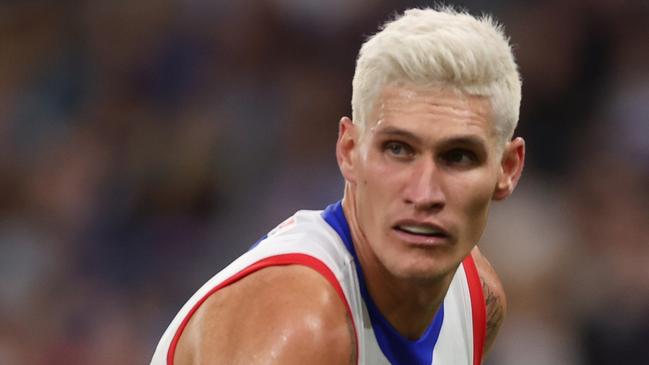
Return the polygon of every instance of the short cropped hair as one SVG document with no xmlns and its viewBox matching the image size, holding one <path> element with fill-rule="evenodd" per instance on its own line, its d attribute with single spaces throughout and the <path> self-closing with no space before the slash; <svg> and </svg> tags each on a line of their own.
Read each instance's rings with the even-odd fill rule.
<svg viewBox="0 0 649 365">
<path fill-rule="evenodd" d="M 358 56 L 352 87 L 352 119 L 363 130 L 372 114 L 377 99 L 384 86 L 401 83 L 411 83 L 424 86 L 449 88 L 472 95 L 487 97 L 490 102 L 495 131 L 502 144 L 511 139 L 518 120 L 521 97 L 521 80 L 508 38 L 504 34 L 503 27 L 489 16 L 476 17 L 449 7 L 410 9 L 395 19 L 384 24 L 379 32 L 368 39 L 362 46 Z"/>
</svg>

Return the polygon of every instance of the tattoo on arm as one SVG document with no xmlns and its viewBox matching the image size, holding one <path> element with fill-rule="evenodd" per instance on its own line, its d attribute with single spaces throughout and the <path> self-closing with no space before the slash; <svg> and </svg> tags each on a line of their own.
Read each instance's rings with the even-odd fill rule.
<svg viewBox="0 0 649 365">
<path fill-rule="evenodd" d="M 490 286 L 490 285 L 481 278 L 482 286 L 485 299 L 486 309 L 486 342 L 485 351 L 489 349 L 493 343 L 504 318 L 504 304 L 502 300 Z"/>
<path fill-rule="evenodd" d="M 487 332 L 491 332 L 499 327 L 502 322 L 503 316 L 503 309 L 499 299 L 494 293 L 488 285 L 483 282 L 483 290 L 487 294 L 485 298 L 487 313 Z"/>
</svg>

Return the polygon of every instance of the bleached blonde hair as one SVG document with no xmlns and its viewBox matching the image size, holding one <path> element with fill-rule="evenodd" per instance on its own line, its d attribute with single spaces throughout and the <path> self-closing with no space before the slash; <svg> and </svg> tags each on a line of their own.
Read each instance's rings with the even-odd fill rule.
<svg viewBox="0 0 649 365">
<path fill-rule="evenodd" d="M 490 102 L 495 131 L 503 144 L 511 138 L 518 121 L 521 96 L 521 81 L 509 41 L 500 25 L 489 16 L 476 17 L 449 7 L 439 7 L 435 9 L 411 9 L 384 25 L 378 33 L 370 37 L 361 47 L 357 61 L 353 82 L 352 105 L 352 120 L 363 130 L 372 116 L 376 101 L 384 87 L 392 84 L 407 83 L 424 86 L 448 88 L 472 95 L 487 97 Z"/>
</svg>

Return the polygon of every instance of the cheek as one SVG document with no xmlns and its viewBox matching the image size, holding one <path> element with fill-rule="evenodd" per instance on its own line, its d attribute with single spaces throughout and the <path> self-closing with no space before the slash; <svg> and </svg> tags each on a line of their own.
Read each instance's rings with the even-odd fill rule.
<svg viewBox="0 0 649 365">
<path fill-rule="evenodd" d="M 462 208 L 463 213 L 466 217 L 471 228 L 475 227 L 477 230 L 481 232 L 486 222 L 488 210 L 490 205 L 493 192 L 493 187 L 496 182 L 492 183 L 493 178 L 491 176 L 477 175 L 467 180 L 468 184 L 463 184 L 461 188 L 456 194 L 460 194 L 460 199 L 463 203 Z"/>
<path fill-rule="evenodd" d="M 361 180 L 366 187 L 374 191 L 378 191 L 381 195 L 374 198 L 380 198 L 389 191 L 395 191 L 399 189 L 399 182 L 401 179 L 402 171 L 393 164 L 385 160 L 384 156 L 379 153 L 370 153 L 364 163 L 363 176 Z"/>
<path fill-rule="evenodd" d="M 486 224 L 491 198 L 476 200 L 472 206 L 469 213 L 472 224 L 471 226 L 474 227 L 478 235 L 481 235 L 484 228 Z"/>
<path fill-rule="evenodd" d="M 359 176 L 357 190 L 358 201 L 363 203 L 358 208 L 362 213 L 363 226 L 367 228 L 366 234 L 376 239 L 378 234 L 382 234 L 389 216 L 389 212 L 393 211 L 395 202 L 398 202 L 399 192 L 401 185 L 398 171 L 384 163 L 375 155 L 365 160 L 363 165 L 362 172 Z"/>
</svg>

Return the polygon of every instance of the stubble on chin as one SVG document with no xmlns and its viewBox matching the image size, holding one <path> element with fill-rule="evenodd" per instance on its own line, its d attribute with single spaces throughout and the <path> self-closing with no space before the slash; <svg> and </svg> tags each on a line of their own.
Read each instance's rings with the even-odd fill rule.
<svg viewBox="0 0 649 365">
<path fill-rule="evenodd" d="M 430 285 L 441 281 L 450 276 L 452 277 L 457 269 L 461 261 L 456 262 L 449 257 L 438 257 L 442 255 L 449 255 L 452 253 L 442 253 L 431 257 L 424 253 L 420 253 L 425 257 L 417 257 L 417 253 L 410 253 L 415 257 L 405 257 L 400 260 L 393 257 L 386 257 L 383 263 L 385 270 L 393 277 L 414 283 L 418 285 Z"/>
</svg>

